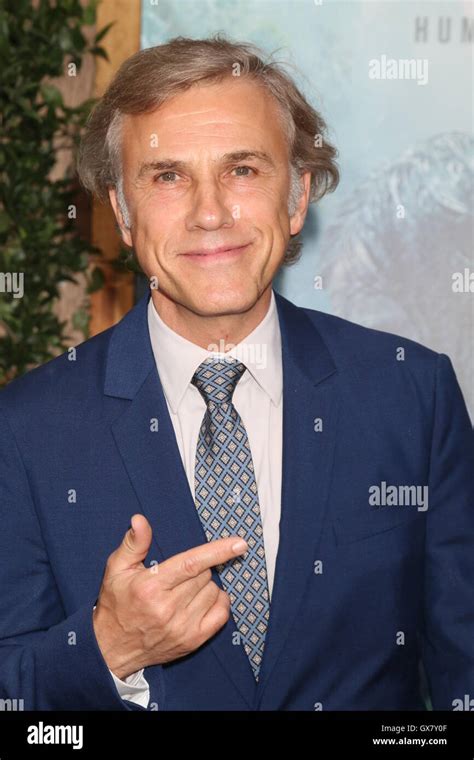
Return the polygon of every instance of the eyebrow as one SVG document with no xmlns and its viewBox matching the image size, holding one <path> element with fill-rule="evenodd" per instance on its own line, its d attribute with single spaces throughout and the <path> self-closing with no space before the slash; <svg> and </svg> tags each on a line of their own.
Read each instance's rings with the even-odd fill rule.
<svg viewBox="0 0 474 760">
<path fill-rule="evenodd" d="M 142 163 L 137 174 L 137 180 L 141 179 L 152 172 L 161 171 L 183 171 L 190 165 L 186 162 L 169 158 Z M 223 154 L 218 160 L 222 163 L 231 163 L 244 161 L 254 159 L 258 160 L 275 169 L 275 163 L 271 157 L 264 151 L 252 150 L 241 150 Z"/>
</svg>

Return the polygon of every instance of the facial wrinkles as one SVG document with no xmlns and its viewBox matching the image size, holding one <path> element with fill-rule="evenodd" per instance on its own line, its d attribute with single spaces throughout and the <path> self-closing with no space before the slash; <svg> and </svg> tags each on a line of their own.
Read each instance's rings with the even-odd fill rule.
<svg viewBox="0 0 474 760">
<path fill-rule="evenodd" d="M 222 115 L 214 115 L 216 107 L 212 106 L 208 108 L 186 109 L 174 114 L 163 114 L 160 121 L 150 123 L 152 128 L 165 145 L 170 142 L 170 149 L 166 151 L 169 155 L 176 155 L 183 160 L 197 159 L 198 172 L 202 177 L 206 175 L 208 168 L 205 163 L 205 152 L 210 144 L 218 147 L 222 145 L 222 153 L 245 143 L 245 132 L 249 133 L 249 145 L 255 145 L 256 132 L 253 125 L 240 118 L 236 119 Z M 130 215 L 123 192 L 123 183 L 119 183 L 117 190 L 118 201 L 126 223 L 130 226 Z M 293 208 L 288 208 L 294 195 L 294 175 L 292 175 L 293 186 L 288 198 L 286 212 L 293 212 Z M 149 190 L 142 195 L 140 203 L 153 191 L 153 185 L 149 185 Z M 140 143 L 146 144 L 145 137 L 150 131 L 143 126 L 143 138 Z M 211 160 L 210 167 L 218 166 L 218 157 Z M 278 191 L 278 186 L 272 185 L 269 192 Z M 180 151 L 184 146 L 186 155 Z M 197 118 L 199 119 L 197 123 L 190 123 Z M 280 154 L 284 153 L 280 147 Z M 164 196 L 163 203 L 167 200 Z M 168 141 L 168 132 L 170 137 Z"/>
</svg>

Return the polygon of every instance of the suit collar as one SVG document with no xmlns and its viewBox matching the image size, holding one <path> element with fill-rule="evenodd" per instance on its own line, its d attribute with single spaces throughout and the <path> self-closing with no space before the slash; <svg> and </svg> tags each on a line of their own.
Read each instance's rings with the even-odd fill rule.
<svg viewBox="0 0 474 760">
<path fill-rule="evenodd" d="M 128 399 L 133 399 L 141 386 L 155 365 L 155 360 L 148 325 L 148 305 L 150 294 L 148 290 L 138 302 L 111 331 L 111 335 L 107 357 L 104 386 L 105 395 Z M 322 338 L 304 309 L 297 306 L 273 290 L 278 315 L 281 337 L 282 352 L 286 354 L 310 382 L 317 384 L 333 373 L 337 369 Z"/>
<path fill-rule="evenodd" d="M 111 329 L 111 335 L 107 354 L 104 387 L 105 395 L 127 399 L 133 399 L 154 366 L 154 360 L 147 323 L 147 306 L 150 295 L 149 290 L 121 320 L 118 324 Z"/>
</svg>

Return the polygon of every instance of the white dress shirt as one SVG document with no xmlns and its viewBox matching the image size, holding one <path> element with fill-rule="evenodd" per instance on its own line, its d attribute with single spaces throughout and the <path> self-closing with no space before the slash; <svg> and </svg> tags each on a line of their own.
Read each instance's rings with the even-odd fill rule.
<svg viewBox="0 0 474 760">
<path fill-rule="evenodd" d="M 151 297 L 148 306 L 148 324 L 151 344 L 190 491 L 194 499 L 194 470 L 197 442 L 206 407 L 205 401 L 191 380 L 198 366 L 207 358 L 219 354 L 233 357 L 244 363 L 247 368 L 234 390 L 232 401 L 247 431 L 254 465 L 262 522 L 269 592 L 271 598 L 279 539 L 279 527 L 281 503 L 282 445 L 282 366 L 280 329 L 274 294 L 272 289 L 270 306 L 264 318 L 242 342 L 226 351 L 227 346 L 215 346 L 208 350 L 189 341 L 168 327 L 160 317 Z M 147 707 L 149 700 L 149 686 L 141 669 L 122 681 L 112 674 L 121 697 Z"/>
</svg>

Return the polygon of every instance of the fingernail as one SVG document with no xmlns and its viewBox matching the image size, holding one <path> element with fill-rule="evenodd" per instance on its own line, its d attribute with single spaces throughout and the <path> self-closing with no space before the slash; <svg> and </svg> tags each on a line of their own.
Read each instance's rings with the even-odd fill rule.
<svg viewBox="0 0 474 760">
<path fill-rule="evenodd" d="M 247 543 L 242 539 L 241 539 L 237 541 L 232 545 L 232 550 L 238 552 L 236 551 L 241 552 L 247 549 Z"/>
</svg>

